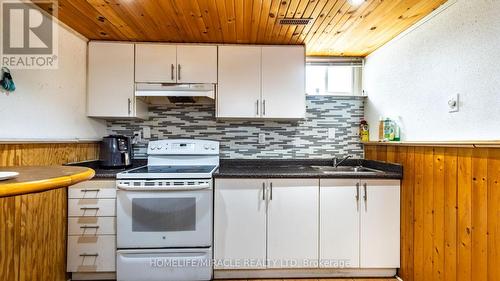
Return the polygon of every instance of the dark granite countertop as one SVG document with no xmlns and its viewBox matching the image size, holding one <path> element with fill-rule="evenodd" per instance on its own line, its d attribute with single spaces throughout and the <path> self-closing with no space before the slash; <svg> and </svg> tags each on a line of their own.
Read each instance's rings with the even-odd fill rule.
<svg viewBox="0 0 500 281">
<path fill-rule="evenodd" d="M 371 174 L 363 174 L 343 173 L 327 174 L 311 166 L 332 166 L 334 161 L 328 160 L 249 160 L 237 160 L 221 159 L 219 168 L 214 174 L 214 178 L 354 178 L 377 179 L 401 179 L 403 174 L 403 169 L 401 165 L 361 159 L 350 159 L 344 162 L 341 166 L 361 166 L 381 171 L 382 172 Z"/>
<path fill-rule="evenodd" d="M 95 175 L 93 179 L 116 179 L 116 174 L 124 171 L 143 166 L 147 164 L 147 159 L 134 159 L 131 166 L 126 168 L 120 168 L 114 169 L 104 168 L 99 166 L 99 161 L 97 160 L 88 161 L 71 163 L 65 164 L 68 166 L 78 166 L 91 168 L 95 171 Z"/>
<path fill-rule="evenodd" d="M 286 159 L 273 160 L 263 159 L 221 159 L 219 169 L 213 174 L 214 178 L 343 178 L 388 179 L 401 179 L 403 174 L 403 168 L 401 165 L 361 159 L 350 159 L 344 162 L 343 166 L 362 166 L 382 171 L 379 173 L 369 175 L 346 173 L 327 174 L 313 168 L 312 166 L 332 166 L 332 160 Z M 98 161 L 89 161 L 65 164 L 71 166 L 79 166 L 88 167 L 94 169 L 96 173 L 94 179 L 116 179 L 116 174 L 128 170 L 146 165 L 147 159 L 134 159 L 131 167 L 116 169 L 107 169 L 100 167 Z"/>
</svg>

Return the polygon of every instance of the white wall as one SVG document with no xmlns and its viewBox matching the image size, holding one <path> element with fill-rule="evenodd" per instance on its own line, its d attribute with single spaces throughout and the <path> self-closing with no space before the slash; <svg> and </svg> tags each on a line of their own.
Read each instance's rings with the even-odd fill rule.
<svg viewBox="0 0 500 281">
<path fill-rule="evenodd" d="M 12 74 L 17 90 L 8 96 L 0 92 L 0 140 L 23 139 L 48 139 L 52 140 L 81 139 L 92 139 L 101 138 L 105 133 L 106 126 L 105 122 L 90 119 L 86 117 L 86 67 L 87 45 L 86 40 L 71 31 L 65 27 L 59 26 L 58 30 L 59 66 L 58 70 L 12 70 Z"/>
<path fill-rule="evenodd" d="M 366 115 L 371 128 L 371 139 L 377 139 L 378 119 L 380 115 L 399 116 L 403 124 L 403 140 L 412 141 L 481 140 L 500 140 L 500 1 L 484 0 L 457 0 L 454 4 L 443 10 L 411 32 L 394 40 L 369 56 L 364 71 L 364 88 L 369 96 L 366 106 Z M 460 113 L 448 113 L 447 103 L 449 96 L 460 93 L 461 103 Z"/>
</svg>

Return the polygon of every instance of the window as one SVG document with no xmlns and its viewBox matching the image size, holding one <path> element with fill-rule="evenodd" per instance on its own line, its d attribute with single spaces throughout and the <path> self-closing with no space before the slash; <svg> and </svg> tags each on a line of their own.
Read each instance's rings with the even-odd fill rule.
<svg viewBox="0 0 500 281">
<path fill-rule="evenodd" d="M 309 95 L 362 95 L 361 82 L 361 72 L 362 68 L 360 66 L 323 64 L 319 63 L 308 63 L 306 66 L 306 93 Z"/>
</svg>

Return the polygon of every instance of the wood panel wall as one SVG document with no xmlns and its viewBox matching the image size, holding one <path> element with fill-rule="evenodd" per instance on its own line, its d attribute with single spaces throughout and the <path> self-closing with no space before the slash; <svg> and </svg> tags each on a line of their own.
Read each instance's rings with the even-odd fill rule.
<svg viewBox="0 0 500 281">
<path fill-rule="evenodd" d="M 59 165 L 71 162 L 75 162 L 89 160 L 95 160 L 100 156 L 98 155 L 99 147 L 98 143 L 43 143 L 21 144 L 4 144 L 0 143 L 0 166 L 27 166 L 50 165 Z"/>
<path fill-rule="evenodd" d="M 368 159 L 399 163 L 404 166 L 404 174 L 401 197 L 401 267 L 398 274 L 406 281 L 433 281 L 442 280 L 453 281 L 457 280 L 490 281 L 500 280 L 500 148 L 472 148 L 454 147 L 365 145 L 365 157 Z"/>
<path fill-rule="evenodd" d="M 67 194 L 66 187 L 39 193 L 0 198 L 0 280 L 11 281 L 32 281 L 37 280 L 66 281 L 66 244 Z"/>
</svg>

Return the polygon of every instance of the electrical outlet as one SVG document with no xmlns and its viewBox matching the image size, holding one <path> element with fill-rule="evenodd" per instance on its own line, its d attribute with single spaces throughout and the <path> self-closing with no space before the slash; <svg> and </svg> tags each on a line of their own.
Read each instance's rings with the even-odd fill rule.
<svg viewBox="0 0 500 281">
<path fill-rule="evenodd" d="M 328 128 L 328 139 L 335 139 L 336 137 L 336 128 Z"/>
<path fill-rule="evenodd" d="M 260 144 L 264 144 L 265 142 L 265 134 L 263 133 L 259 133 L 258 138 L 258 143 Z"/>
<path fill-rule="evenodd" d="M 457 112 L 459 111 L 459 107 L 460 103 L 459 94 L 456 94 L 456 95 L 449 98 L 448 103 L 448 112 L 450 113 Z"/>
<path fill-rule="evenodd" d="M 144 139 L 150 139 L 151 137 L 151 128 L 149 126 L 146 126 L 142 127 L 142 134 Z"/>
</svg>

